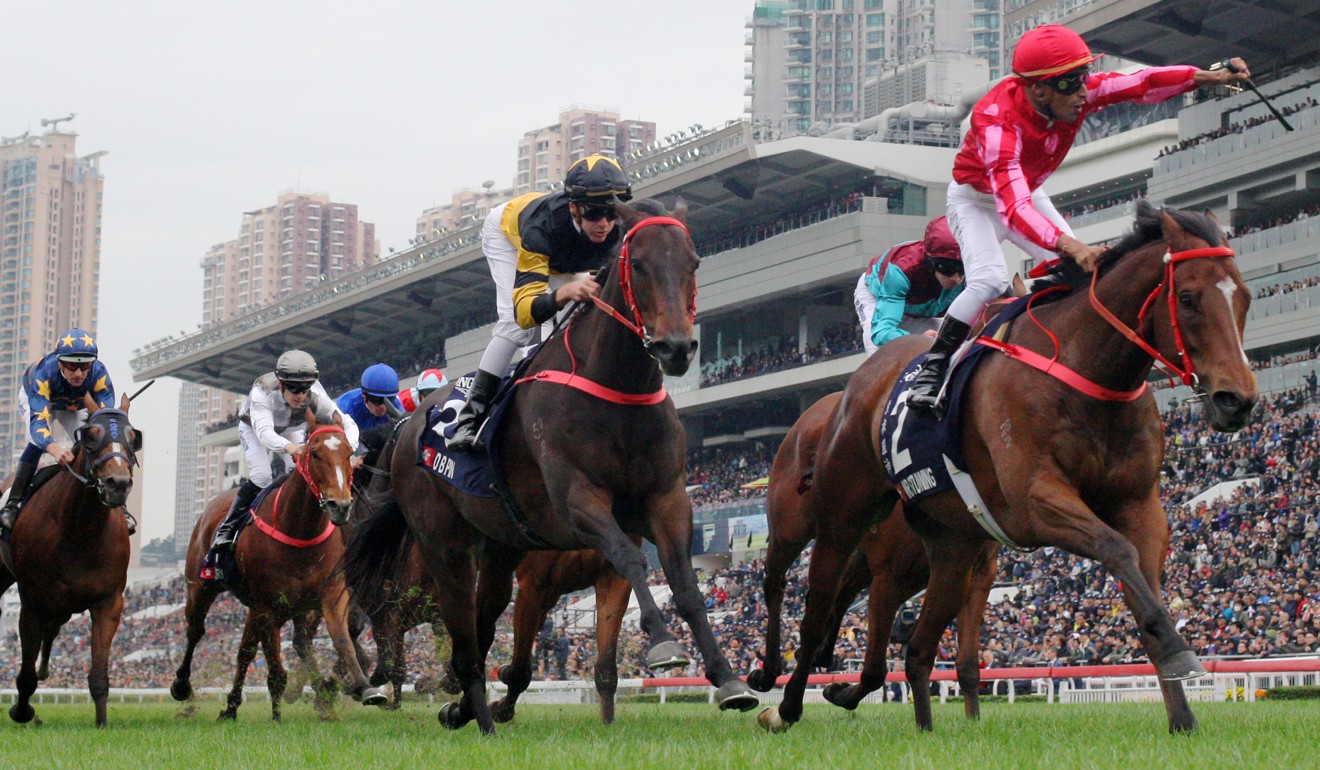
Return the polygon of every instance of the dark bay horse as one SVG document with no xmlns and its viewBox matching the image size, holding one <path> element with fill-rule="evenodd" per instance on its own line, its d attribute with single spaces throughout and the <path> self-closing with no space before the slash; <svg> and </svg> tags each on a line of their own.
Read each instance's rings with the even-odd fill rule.
<svg viewBox="0 0 1320 770">
<path fill-rule="evenodd" d="M 1008 330 L 1012 355 L 989 355 L 972 375 L 960 420 L 961 443 L 973 482 L 1008 541 L 1025 548 L 1053 546 L 1101 563 L 1119 579 L 1150 659 L 1159 674 L 1171 732 L 1191 731 L 1197 724 L 1180 683 L 1205 671 L 1177 630 L 1161 598 L 1161 576 L 1170 533 L 1157 489 L 1163 452 L 1162 422 L 1146 383 L 1156 356 L 1204 398 L 1206 416 L 1214 430 L 1235 431 L 1245 425 L 1258 394 L 1241 341 L 1250 297 L 1217 223 L 1211 217 L 1173 210 L 1160 212 L 1141 200 L 1132 232 L 1106 253 L 1090 283 L 1066 260 L 1061 278 L 1073 291 L 1044 296 Z M 906 337 L 883 346 L 852 376 L 817 459 L 814 510 L 818 528 L 802 635 L 803 649 L 815 649 L 825 636 L 840 574 L 877 510 L 888 510 L 897 494 L 885 475 L 876 441 L 886 398 L 907 362 L 927 347 L 922 338 Z M 975 565 L 992 542 L 954 491 L 932 497 L 905 513 L 925 544 L 932 572 L 923 610 L 908 648 L 906 671 L 913 688 L 918 726 L 931 729 L 928 680 L 940 635 L 964 601 Z M 798 671 L 785 689 L 784 703 L 766 713 L 767 726 L 778 731 L 799 720 L 807 672 Z M 902 399 L 895 418 L 906 419 Z"/>
<path fill-rule="evenodd" d="M 584 306 L 567 321 L 564 329 L 542 345 L 524 374 L 534 379 L 519 386 L 502 431 L 494 440 L 505 463 L 507 488 L 517 513 L 510 516 L 497 499 L 464 496 L 413 463 L 412 451 L 396 452 L 391 468 L 393 500 L 366 522 L 404 517 L 440 590 L 441 612 L 453 643 L 453 670 L 463 686 L 463 699 L 441 709 L 441 723 L 456 729 L 475 718 L 484 734 L 496 729 L 484 689 L 483 668 L 498 617 L 508 605 L 515 568 L 528 550 L 597 550 L 631 584 L 640 604 L 643 628 L 651 640 L 646 664 L 655 670 L 688 662 L 648 589 L 646 558 L 628 536 L 637 534 L 655 542 L 680 615 L 691 627 L 721 708 L 753 709 L 758 699 L 733 672 L 714 640 L 691 565 L 692 506 L 685 489 L 685 438 L 675 407 L 662 386 L 662 374 L 681 375 L 691 365 L 697 344 L 693 336 L 698 258 L 685 225 L 686 205 L 680 202 L 669 217 L 652 201 L 616 206 L 626 234 L 617 264 L 602 270 L 597 306 Z M 386 576 L 398 543 L 366 536 L 365 564 Z M 411 420 L 400 430 L 400 446 L 415 447 L 425 421 Z"/>
<path fill-rule="evenodd" d="M 185 701 L 193 695 L 190 680 L 193 651 L 205 631 L 205 618 L 212 603 L 222 591 L 231 590 L 249 610 L 239 650 L 233 686 L 220 719 L 235 719 L 248 669 L 260 644 L 266 658 L 273 719 L 280 719 L 280 701 L 288 680 L 280 652 L 280 627 L 287 621 L 303 622 L 322 614 L 340 660 L 351 680 L 350 695 L 368 705 L 384 704 L 386 695 L 369 683 L 360 666 L 347 627 L 349 598 L 339 566 L 344 547 L 339 527 L 347 518 L 351 500 L 351 449 L 338 416 L 334 425 L 319 425 L 310 409 L 307 414 L 307 440 L 295 470 L 277 491 L 265 497 L 253 513 L 254 524 L 242 532 L 234 547 L 240 578 L 231 584 L 196 578 L 215 531 L 228 509 L 236 492 L 228 490 L 211 501 L 195 525 L 186 561 L 187 597 L 186 608 L 187 648 L 169 692 L 176 700 Z M 313 682 L 319 677 L 307 634 L 305 659 Z"/>
<path fill-rule="evenodd" d="M 97 727 L 107 725 L 106 703 L 109 689 L 108 661 L 111 643 L 120 623 L 131 545 L 124 517 L 119 512 L 132 488 L 136 452 L 141 448 L 141 436 L 128 422 L 129 396 L 123 396 L 119 409 L 101 408 L 87 396 L 88 422 L 77 432 L 74 463 L 34 491 L 24 505 L 9 540 L 10 557 L 0 569 L 0 594 L 17 582 L 22 605 L 18 621 L 22 660 L 17 680 L 18 699 L 8 712 L 13 721 L 26 724 L 36 716 L 30 701 L 39 681 L 48 677 L 52 642 L 71 616 L 89 610 L 91 619 L 90 664 L 87 683 L 95 707 Z"/>
<path fill-rule="evenodd" d="M 848 607 L 860 591 L 868 587 L 868 641 L 860 681 L 856 684 L 831 683 L 822 693 L 828 702 L 853 711 L 867 695 L 883 687 L 887 673 L 886 652 L 896 613 L 906 601 L 926 587 L 930 571 L 922 541 L 903 518 L 901 504 L 894 514 L 867 529 L 860 547 L 847 564 L 827 627 L 826 639 L 814 655 L 814 663 L 826 666 L 832 656 L 835 638 Z M 748 683 L 760 692 L 770 691 L 783 669 L 781 650 L 781 618 L 787 572 L 817 531 L 812 504 L 814 495 L 829 495 L 813 483 L 818 447 L 844 394 L 831 393 L 806 409 L 785 437 L 773 461 L 767 493 L 769 540 L 765 561 L 764 593 L 767 606 L 767 630 L 762 667 L 748 675 Z M 995 575 L 997 545 L 974 573 L 972 588 L 959 614 L 957 672 L 967 717 L 979 717 L 979 633 L 987 600 Z M 811 668 L 813 655 L 803 648 L 797 665 Z"/>
</svg>

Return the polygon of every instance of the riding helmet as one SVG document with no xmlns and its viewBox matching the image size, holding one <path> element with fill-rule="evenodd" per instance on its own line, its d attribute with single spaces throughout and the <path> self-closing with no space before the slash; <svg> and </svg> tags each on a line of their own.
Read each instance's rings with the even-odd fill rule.
<svg viewBox="0 0 1320 770">
<path fill-rule="evenodd" d="M 1017 76 L 1031 80 L 1047 79 L 1088 65 L 1100 56 L 1091 52 L 1082 38 L 1072 30 L 1058 24 L 1044 24 L 1025 33 L 1019 41 L 1013 55 L 1013 71 Z"/>
<path fill-rule="evenodd" d="M 360 381 L 362 391 L 369 396 L 388 397 L 395 396 L 399 390 L 399 378 L 396 371 L 388 365 L 383 363 L 378 363 L 365 368 Z"/>
<path fill-rule="evenodd" d="M 925 230 L 924 243 L 925 256 L 929 259 L 933 268 L 947 275 L 962 274 L 964 270 L 959 245 L 948 225 L 947 216 L 941 216 L 931 221 Z"/>
<path fill-rule="evenodd" d="M 567 197 L 574 202 L 587 202 L 593 199 L 603 204 L 612 202 L 613 195 L 624 201 L 631 199 L 631 186 L 619 163 L 614 159 L 598 154 L 594 154 L 574 162 L 568 169 L 563 184 Z"/>
<path fill-rule="evenodd" d="M 95 340 L 89 332 L 80 328 L 72 328 L 59 338 L 55 351 L 59 360 L 73 363 L 82 362 L 89 362 L 97 360 L 99 353 Z"/>
<path fill-rule="evenodd" d="M 440 369 L 431 368 L 424 371 L 420 375 L 416 385 L 419 392 L 425 395 L 448 384 L 447 378 Z"/>
<path fill-rule="evenodd" d="M 276 362 L 276 376 L 282 382 L 305 383 L 315 382 L 319 377 L 319 372 L 314 358 L 305 351 L 295 349 L 283 353 Z"/>
</svg>

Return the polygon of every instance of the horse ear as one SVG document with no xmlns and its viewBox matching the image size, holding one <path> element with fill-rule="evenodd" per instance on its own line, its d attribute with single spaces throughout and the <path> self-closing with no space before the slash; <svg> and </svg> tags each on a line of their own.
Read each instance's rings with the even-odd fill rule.
<svg viewBox="0 0 1320 770">
<path fill-rule="evenodd" d="M 132 439 L 130 443 L 134 453 L 141 452 L 144 444 L 143 432 L 139 429 L 135 428 L 132 431 Z"/>
<path fill-rule="evenodd" d="M 629 230 L 645 216 L 636 209 L 624 202 L 615 200 L 615 209 L 619 216 L 623 231 Z"/>
<path fill-rule="evenodd" d="M 671 217 L 680 221 L 686 224 L 686 215 L 688 212 L 688 206 L 685 200 L 679 197 L 676 201 L 670 214 Z"/>
<path fill-rule="evenodd" d="M 89 414 L 94 413 L 101 407 L 92 397 L 90 393 L 84 393 L 84 404 Z"/>
<path fill-rule="evenodd" d="M 1025 296 L 1028 292 L 1027 287 L 1020 274 L 1016 273 L 1015 272 L 1011 284 L 1011 290 L 1012 296 L 1017 297 Z"/>
<path fill-rule="evenodd" d="M 1179 246 L 1187 236 L 1185 229 L 1169 214 L 1167 208 L 1162 208 L 1160 212 L 1162 233 L 1165 243 L 1173 250 L 1177 250 Z"/>
<path fill-rule="evenodd" d="M 127 413 L 131 405 L 131 401 L 127 393 L 122 395 L 120 405 L 120 411 Z"/>
<path fill-rule="evenodd" d="M 307 428 L 309 433 L 317 427 L 317 422 L 315 413 L 309 406 L 305 411 L 305 416 L 307 424 Z"/>
</svg>

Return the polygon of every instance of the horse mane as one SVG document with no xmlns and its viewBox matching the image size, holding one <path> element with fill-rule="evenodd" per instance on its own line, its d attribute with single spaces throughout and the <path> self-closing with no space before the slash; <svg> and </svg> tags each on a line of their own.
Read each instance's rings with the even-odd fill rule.
<svg viewBox="0 0 1320 770">
<path fill-rule="evenodd" d="M 1096 267 L 1102 279 L 1121 258 L 1147 245 L 1163 239 L 1162 216 L 1166 213 L 1188 233 L 1214 246 L 1223 245 L 1224 236 L 1217 222 L 1210 215 L 1170 208 L 1156 207 L 1146 199 L 1141 199 L 1137 201 L 1133 226 L 1124 236 L 1101 255 Z M 1085 288 L 1091 281 L 1091 276 L 1070 259 L 1061 258 L 1046 276 L 1033 282 L 1031 286 L 1032 292 L 1055 286 L 1065 286 L 1073 290 Z"/>
</svg>

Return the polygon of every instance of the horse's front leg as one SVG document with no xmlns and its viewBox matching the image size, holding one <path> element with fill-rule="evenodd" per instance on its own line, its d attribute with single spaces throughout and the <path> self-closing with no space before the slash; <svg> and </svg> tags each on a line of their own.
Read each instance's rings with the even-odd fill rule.
<svg viewBox="0 0 1320 770">
<path fill-rule="evenodd" d="M 364 705 L 383 705 L 389 700 L 380 688 L 372 686 L 359 665 L 355 647 L 348 630 L 347 616 L 349 611 L 350 597 L 341 575 L 336 574 L 323 587 L 321 595 L 321 607 L 327 629 L 338 655 L 340 665 L 344 667 L 352 683 L 350 693 L 355 700 L 359 700 Z"/>
<path fill-rule="evenodd" d="M 26 603 L 20 608 L 19 621 L 19 631 L 21 651 L 21 660 L 19 672 L 16 678 L 17 698 L 9 713 L 12 720 L 18 723 L 26 723 L 34 720 L 35 712 L 30 703 L 31 697 L 37 689 L 38 679 L 36 671 L 36 662 L 43 638 L 44 624 L 30 603 Z"/>
<path fill-rule="evenodd" d="M 692 523 L 691 503 L 680 477 L 671 491 L 648 502 L 647 523 L 673 594 L 673 600 L 680 615 L 688 624 L 702 655 L 708 680 L 717 686 L 716 700 L 721 710 L 732 709 L 747 711 L 759 705 L 759 700 L 750 687 L 734 673 L 718 644 L 710 627 L 703 598 L 697 584 L 691 561 Z M 649 589 L 634 582 L 633 586 L 640 599 L 650 597 Z M 643 558 L 639 549 L 632 547 L 638 558 Z"/>
<path fill-rule="evenodd" d="M 836 640 L 847 608 L 865 585 L 857 584 L 862 577 L 870 582 L 867 610 L 868 631 L 862 671 L 858 683 L 849 685 L 839 682 L 829 684 L 824 688 L 823 696 L 828 702 L 848 710 L 855 710 L 866 696 L 883 687 L 888 673 L 886 654 L 896 614 L 906 600 L 925 586 L 928 576 L 924 559 L 886 559 L 883 566 L 891 569 L 877 569 L 873 577 L 860 551 L 851 559 L 842 585 L 836 599 L 830 625 L 836 632 L 828 638 Z M 834 646 L 827 641 L 821 648 L 820 653 L 829 653 L 832 661 Z M 906 565 L 917 564 L 917 569 L 893 569 L 897 562 Z M 922 547 L 914 536 L 910 545 L 918 549 Z M 904 541 L 884 542 L 885 549 Z M 799 665 L 808 665 L 813 661 L 805 660 Z M 825 656 L 820 654 L 817 663 Z"/>
<path fill-rule="evenodd" d="M 183 659 L 176 673 L 176 677 L 170 688 L 171 696 L 177 701 L 188 701 L 193 693 L 190 681 L 192 661 L 196 647 L 205 632 L 205 620 L 209 609 L 220 591 L 211 585 L 216 581 L 202 581 L 189 579 L 185 612 L 187 641 Z"/>
<path fill-rule="evenodd" d="M 601 716 L 603 724 L 610 724 L 614 721 L 615 709 L 615 699 L 618 683 L 617 646 L 622 623 L 632 590 L 631 585 L 611 569 L 602 568 L 602 572 L 595 584 L 597 604 L 597 617 L 596 632 L 598 652 L 594 675 L 601 706 Z"/>
<path fill-rule="evenodd" d="M 1168 543 L 1167 523 L 1155 489 L 1149 498 L 1120 512 L 1116 519 L 1123 521 L 1134 537 L 1155 538 L 1160 553 L 1146 558 L 1148 565 L 1143 569 L 1142 558 L 1134 542 L 1100 520 L 1066 482 L 1051 474 L 1038 473 L 1031 483 L 1028 497 L 1034 517 L 1035 530 L 1041 541 L 1103 564 L 1123 585 L 1125 597 L 1140 630 L 1147 653 L 1162 680 L 1177 681 L 1204 675 L 1205 670 L 1190 647 L 1177 631 L 1172 618 L 1160 598 L 1159 578 L 1164 550 Z M 1170 725 L 1173 730 L 1190 729 L 1190 723 L 1182 721 Z"/>
<path fill-rule="evenodd" d="M 1116 519 L 1115 528 L 1136 548 L 1140 572 L 1148 588 L 1158 596 L 1162 596 L 1162 582 L 1165 557 L 1168 551 L 1169 531 L 1166 518 L 1161 505 L 1156 500 L 1153 506 L 1148 503 L 1121 513 Z M 1170 731 L 1175 734 L 1191 732 L 1197 728 L 1197 720 L 1191 708 L 1180 680 L 1161 678 L 1160 683 Z M 1135 599 L 1129 592 L 1128 581 L 1123 582 L 1125 597 L 1130 606 Z"/>
<path fill-rule="evenodd" d="M 780 514 L 770 518 L 774 525 L 770 534 L 765 560 L 765 573 L 763 587 L 767 616 L 766 633 L 762 657 L 763 667 L 749 673 L 747 681 L 757 691 L 768 692 L 775 686 L 776 680 L 783 670 L 781 631 L 783 599 L 787 588 L 787 574 L 814 534 L 814 523 L 806 511 L 804 503 L 798 499 L 796 507 L 787 506 Z"/>
<path fill-rule="evenodd" d="M 111 644 L 120 623 L 124 601 L 122 592 L 116 592 L 111 598 L 91 610 L 91 656 L 88 678 L 89 692 L 94 703 L 97 727 L 105 727 L 107 723 L 106 703 L 109 689 L 108 661 Z M 49 639 L 44 649 L 49 650 Z"/>
<path fill-rule="evenodd" d="M 514 718 L 518 699 L 528 688 L 532 679 L 532 666 L 533 644 L 546 616 L 558 599 L 542 579 L 545 575 L 538 575 L 531 579 L 519 582 L 519 590 L 513 613 L 513 649 L 510 663 L 499 666 L 498 677 L 507 688 L 504 697 L 491 703 L 492 716 L 498 722 L 509 722 Z"/>
<path fill-rule="evenodd" d="M 980 653 L 980 637 L 984 614 L 997 572 L 999 547 L 997 543 L 987 542 L 977 556 L 973 566 L 970 584 L 957 618 L 957 637 L 958 649 L 956 667 L 959 685 L 964 701 L 965 715 L 971 719 L 979 719 Z"/>
<path fill-rule="evenodd" d="M 226 706 L 219 715 L 219 719 L 236 720 L 237 711 L 242 702 L 242 691 L 248 669 L 255 657 L 262 634 L 263 626 L 272 622 L 272 618 L 263 610 L 250 607 L 236 659 L 236 670 Z"/>
<path fill-rule="evenodd" d="M 278 623 L 271 623 L 264 629 L 264 633 L 261 639 L 261 645 L 266 662 L 267 672 L 267 686 L 271 704 L 273 721 L 281 721 L 281 704 L 288 678 L 283 662 L 280 646 L 280 628 Z"/>
</svg>

